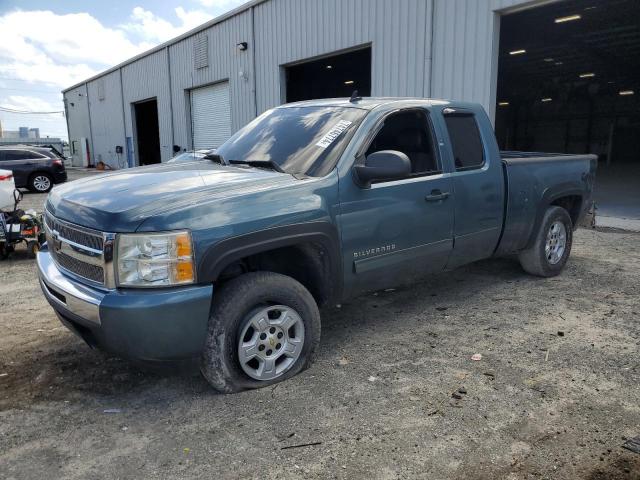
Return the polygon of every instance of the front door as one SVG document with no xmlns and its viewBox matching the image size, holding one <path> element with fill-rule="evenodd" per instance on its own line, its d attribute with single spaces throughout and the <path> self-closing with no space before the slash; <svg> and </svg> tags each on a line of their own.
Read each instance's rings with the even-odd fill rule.
<svg viewBox="0 0 640 480">
<path fill-rule="evenodd" d="M 452 248 L 454 206 L 450 173 L 443 173 L 440 160 L 436 152 L 433 132 L 427 111 L 422 109 L 409 109 L 391 114 L 384 120 L 384 124 L 367 148 L 366 155 L 383 150 L 394 150 L 404 152 L 412 162 L 412 175 L 405 179 L 375 183 L 368 189 L 361 188 L 348 178 L 340 181 L 340 222 L 345 279 L 345 295 L 350 296 L 363 292 L 409 283 L 427 274 L 443 270 Z"/>
</svg>

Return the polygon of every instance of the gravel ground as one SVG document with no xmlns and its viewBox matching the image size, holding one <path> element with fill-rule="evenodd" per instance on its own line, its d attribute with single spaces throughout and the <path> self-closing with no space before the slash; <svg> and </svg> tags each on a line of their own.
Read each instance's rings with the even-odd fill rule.
<svg viewBox="0 0 640 480">
<path fill-rule="evenodd" d="M 128 362 L 90 349 L 61 326 L 39 291 L 34 264 L 22 250 L 0 265 L 0 463 L 1 478 L 270 478 L 589 479 L 640 479 L 640 456 L 622 448 L 625 439 L 640 435 L 640 253 L 640 235 L 580 230 L 576 233 L 573 256 L 564 274 L 551 280 L 526 276 L 515 261 L 507 259 L 480 262 L 411 287 L 362 297 L 340 308 L 323 311 L 323 338 L 317 364 L 302 374 L 276 387 L 227 396 L 214 393 L 194 368 L 141 369 Z M 479 352 L 481 361 L 470 359 Z"/>
</svg>

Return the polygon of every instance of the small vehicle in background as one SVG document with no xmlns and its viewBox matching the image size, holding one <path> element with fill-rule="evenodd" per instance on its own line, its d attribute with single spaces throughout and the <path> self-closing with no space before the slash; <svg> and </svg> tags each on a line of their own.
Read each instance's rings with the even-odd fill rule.
<svg viewBox="0 0 640 480">
<path fill-rule="evenodd" d="M 16 188 L 26 188 L 37 193 L 45 193 L 50 191 L 55 184 L 64 183 L 67 179 L 67 174 L 64 163 L 64 159 L 53 149 L 49 147 L 39 147 L 22 145 L 0 146 L 0 169 L 9 170 L 13 173 Z"/>
<path fill-rule="evenodd" d="M 13 204 L 14 200 L 13 193 L 15 189 L 15 184 L 12 171 L 7 170 L 0 170 L 0 211 L 10 208 Z"/>
<path fill-rule="evenodd" d="M 176 163 L 184 163 L 197 161 L 201 160 L 210 153 L 215 152 L 215 150 L 198 150 L 194 151 L 183 152 L 170 159 L 167 163 L 175 164 Z"/>
<path fill-rule="evenodd" d="M 30 258 L 34 258 L 45 240 L 41 216 L 32 210 L 25 212 L 17 208 L 22 198 L 22 192 L 16 191 L 12 172 L 5 170 L 0 170 L 0 260 L 6 259 L 14 250 L 16 245 L 22 242 L 26 244 Z"/>
</svg>

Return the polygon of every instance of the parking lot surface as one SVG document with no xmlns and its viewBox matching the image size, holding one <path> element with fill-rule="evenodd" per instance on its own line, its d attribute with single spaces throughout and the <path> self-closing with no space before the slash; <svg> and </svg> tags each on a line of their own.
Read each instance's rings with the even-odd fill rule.
<svg viewBox="0 0 640 480">
<path fill-rule="evenodd" d="M 0 474 L 4 478 L 319 478 L 640 479 L 640 455 L 621 448 L 626 439 L 640 435 L 640 234 L 578 230 L 567 270 L 555 279 L 527 277 L 514 259 L 484 261 L 409 287 L 367 295 L 335 309 L 322 311 L 323 335 L 317 363 L 301 375 L 270 388 L 233 395 L 217 395 L 192 367 L 148 368 L 90 349 L 63 327 L 40 293 L 34 264 L 22 249 L 0 265 Z M 35 194 L 24 198 L 38 206 Z"/>
</svg>

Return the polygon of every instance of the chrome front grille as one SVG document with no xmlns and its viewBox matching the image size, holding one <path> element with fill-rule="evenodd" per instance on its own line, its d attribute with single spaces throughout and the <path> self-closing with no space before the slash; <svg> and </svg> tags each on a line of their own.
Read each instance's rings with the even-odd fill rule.
<svg viewBox="0 0 640 480">
<path fill-rule="evenodd" d="M 76 225 L 56 218 L 47 210 L 44 216 L 44 224 L 50 253 L 58 266 L 69 272 L 92 282 L 102 285 L 112 286 L 112 277 L 107 273 L 112 258 L 106 258 L 105 251 L 110 257 L 112 253 L 112 248 L 106 248 L 113 240 L 113 235 Z"/>
<path fill-rule="evenodd" d="M 44 217 L 47 226 L 50 230 L 58 232 L 61 237 L 77 244 L 88 247 L 95 250 L 103 251 L 104 242 L 102 233 L 91 229 L 74 225 L 55 218 L 50 212 L 46 211 Z"/>
<path fill-rule="evenodd" d="M 57 264 L 65 269 L 82 277 L 98 283 L 104 284 L 104 271 L 103 267 L 89 264 L 60 252 L 52 251 L 53 257 Z"/>
</svg>

